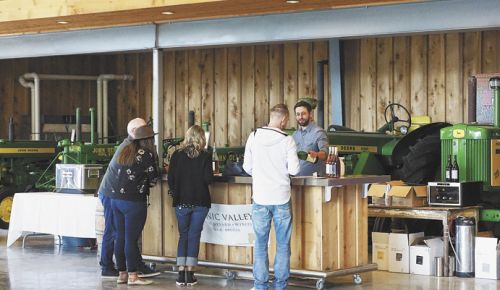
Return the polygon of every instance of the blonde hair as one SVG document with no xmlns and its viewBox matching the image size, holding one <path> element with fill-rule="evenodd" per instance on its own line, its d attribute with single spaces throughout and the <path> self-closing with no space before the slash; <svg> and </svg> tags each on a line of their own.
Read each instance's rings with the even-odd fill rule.
<svg viewBox="0 0 500 290">
<path fill-rule="evenodd" d="M 280 103 L 282 104 L 278 104 L 272 107 L 270 111 L 270 118 L 273 119 L 278 119 L 289 116 L 289 112 L 288 107 L 284 104 Z"/>
<path fill-rule="evenodd" d="M 195 158 L 199 156 L 201 152 L 205 150 L 206 141 L 205 136 L 205 132 L 199 125 L 194 125 L 188 129 L 186 133 L 180 149 L 184 151 L 188 156 L 190 158 Z"/>
</svg>

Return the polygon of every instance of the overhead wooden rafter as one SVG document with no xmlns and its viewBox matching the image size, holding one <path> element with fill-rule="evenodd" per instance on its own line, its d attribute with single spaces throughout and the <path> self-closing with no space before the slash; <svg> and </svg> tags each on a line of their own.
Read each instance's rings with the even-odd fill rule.
<svg viewBox="0 0 500 290">
<path fill-rule="evenodd" d="M 302 0 L 297 3 L 288 3 L 295 1 L 277 0 L 155 0 L 150 1 L 136 0 L 109 0 L 105 1 L 95 0 L 78 1 L 74 0 L 0 0 L 0 35 L 22 34 L 106 27 L 152 23 L 161 23 L 202 19 L 206 19 L 293 12 L 316 10 L 337 9 L 351 7 L 365 7 L 379 5 L 425 2 L 424 0 Z"/>
</svg>

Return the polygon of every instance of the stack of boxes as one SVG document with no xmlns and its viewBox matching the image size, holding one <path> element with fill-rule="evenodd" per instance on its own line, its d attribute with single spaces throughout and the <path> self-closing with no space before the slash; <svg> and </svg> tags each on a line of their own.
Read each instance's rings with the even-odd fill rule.
<svg viewBox="0 0 500 290">
<path fill-rule="evenodd" d="M 381 184 L 372 184 L 368 191 L 368 196 L 371 196 L 371 204 L 379 206 L 408 207 L 418 207 L 427 205 L 427 185 L 409 185 L 400 180 L 396 180 Z"/>
</svg>

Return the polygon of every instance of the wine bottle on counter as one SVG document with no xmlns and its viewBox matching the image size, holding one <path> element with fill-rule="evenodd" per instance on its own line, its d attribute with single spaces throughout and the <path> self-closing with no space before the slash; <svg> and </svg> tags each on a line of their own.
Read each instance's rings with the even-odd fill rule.
<svg viewBox="0 0 500 290">
<path fill-rule="evenodd" d="M 451 170 L 451 181 L 454 182 L 459 182 L 459 167 L 457 162 L 457 158 L 455 154 L 454 156 L 454 159 Z"/>
<path fill-rule="evenodd" d="M 327 158 L 325 162 L 325 173 L 326 177 L 333 177 L 333 158 L 334 160 L 333 152 L 333 148 L 334 147 L 330 146 L 328 148 L 328 154 Z"/>
<path fill-rule="evenodd" d="M 445 170 L 445 181 L 450 182 L 451 180 L 452 162 L 452 158 L 450 154 L 448 157 L 448 158 Z"/>
<path fill-rule="evenodd" d="M 333 153 L 332 170 L 332 175 L 331 177 L 335 178 L 339 178 L 341 174 L 340 160 L 339 159 L 338 154 L 338 150 L 336 146 L 333 146 L 332 149 Z"/>
<path fill-rule="evenodd" d="M 216 151 L 215 143 L 214 142 L 212 153 L 212 164 L 213 174 L 219 174 L 220 172 L 219 164 L 219 160 L 218 155 Z"/>
</svg>

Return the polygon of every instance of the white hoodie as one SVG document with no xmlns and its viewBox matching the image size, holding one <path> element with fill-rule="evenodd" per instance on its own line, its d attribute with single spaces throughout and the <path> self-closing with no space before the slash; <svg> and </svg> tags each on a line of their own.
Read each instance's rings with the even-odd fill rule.
<svg viewBox="0 0 500 290">
<path fill-rule="evenodd" d="M 253 199 L 255 203 L 262 205 L 279 205 L 287 203 L 290 198 L 290 175 L 296 175 L 299 171 L 299 160 L 297 154 L 296 144 L 292 137 L 277 128 L 268 127 L 259 128 L 250 134 L 246 144 L 243 167 L 246 172 L 252 176 L 253 190 Z"/>
</svg>

